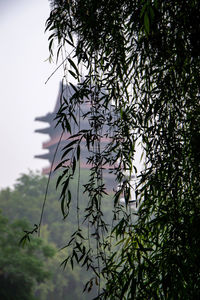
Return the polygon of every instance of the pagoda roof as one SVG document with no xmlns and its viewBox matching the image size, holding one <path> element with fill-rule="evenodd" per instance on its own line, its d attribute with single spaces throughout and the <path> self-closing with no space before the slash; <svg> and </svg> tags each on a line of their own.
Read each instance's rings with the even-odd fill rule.
<svg viewBox="0 0 200 300">
<path fill-rule="evenodd" d="M 51 167 L 52 162 L 54 162 L 54 167 L 53 165 L 52 170 L 54 170 L 58 162 L 60 162 L 61 158 L 63 154 L 62 148 L 73 140 L 74 138 L 69 139 L 70 135 L 68 132 L 65 132 L 62 137 L 61 142 L 60 137 L 62 133 L 62 128 L 59 123 L 56 127 L 57 120 L 55 120 L 56 114 L 60 107 L 62 98 L 64 95 L 67 99 L 74 94 L 74 92 L 71 86 L 66 86 L 61 83 L 59 89 L 57 98 L 54 110 L 50 114 L 50 112 L 43 116 L 35 118 L 34 120 L 48 123 L 49 127 L 44 128 L 40 129 L 36 129 L 35 132 L 44 134 L 48 134 L 50 136 L 49 140 L 43 143 L 43 149 L 48 149 L 50 152 L 43 154 L 39 155 L 35 155 L 35 158 L 44 159 L 49 161 L 50 165 L 49 167 L 43 168 L 43 174 L 49 174 Z M 90 104 L 86 99 L 80 107 L 80 119 L 79 130 L 90 130 L 90 125 L 88 121 L 86 116 L 83 116 L 92 109 Z M 86 141 L 83 138 L 80 145 L 81 147 L 81 158 L 80 162 L 81 168 L 88 169 L 92 165 L 87 163 L 87 158 L 89 154 L 85 145 Z M 105 135 L 102 131 L 102 136 L 100 140 L 102 145 L 102 147 L 111 140 L 107 135 L 107 129 L 104 125 Z M 107 173 L 109 169 L 109 165 L 104 165 L 103 169 L 107 170 Z M 72 121 L 71 127 L 77 129 L 76 124 Z M 60 144 L 57 150 L 56 156 L 54 158 L 56 148 L 59 142 L 60 141 Z M 74 114 L 78 116 L 78 111 Z M 67 164 L 70 162 L 66 162 L 66 166 Z"/>
<path fill-rule="evenodd" d="M 40 133 L 49 134 L 53 131 L 51 127 L 46 127 L 48 128 L 36 129 L 35 132 Z"/>
<path fill-rule="evenodd" d="M 53 113 L 49 113 L 44 116 L 37 117 L 36 116 L 35 121 L 39 121 L 44 122 L 51 123 L 53 118 L 54 118 L 54 114 Z"/>
<path fill-rule="evenodd" d="M 33 156 L 36 158 L 45 159 L 49 160 L 52 155 L 51 153 L 47 153 L 45 154 L 37 155 Z"/>
<path fill-rule="evenodd" d="M 53 137 L 49 140 L 43 143 L 43 149 L 46 149 L 52 146 L 53 146 L 57 145 L 60 139 L 61 131 L 60 134 L 54 137 Z M 70 135 L 69 134 L 68 132 L 64 134 L 62 138 L 62 141 L 68 139 Z"/>
</svg>

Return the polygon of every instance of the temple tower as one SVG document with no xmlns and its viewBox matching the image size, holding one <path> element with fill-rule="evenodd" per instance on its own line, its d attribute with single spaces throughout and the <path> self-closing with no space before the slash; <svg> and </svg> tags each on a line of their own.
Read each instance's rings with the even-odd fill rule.
<svg viewBox="0 0 200 300">
<path fill-rule="evenodd" d="M 60 107 L 60 100 L 65 92 L 65 97 L 69 97 L 69 95 L 73 95 L 73 89 L 68 86 L 63 88 L 62 84 L 60 84 L 59 90 L 54 111 L 46 114 L 45 116 L 35 118 L 36 121 L 44 122 L 48 124 L 48 126 L 42 129 L 36 129 L 35 132 L 49 135 L 49 139 L 42 144 L 42 148 L 48 150 L 48 153 L 39 155 L 35 155 L 35 158 L 43 159 L 48 160 L 49 166 L 43 168 L 42 173 L 45 175 L 49 174 L 52 166 L 53 171 L 57 165 L 61 161 L 62 151 L 63 147 L 72 140 L 67 141 L 70 135 L 67 132 L 63 134 L 59 147 L 58 144 L 62 133 L 62 129 L 60 125 L 56 126 L 57 122 L 55 119 L 57 113 Z M 85 141 L 81 143 L 81 153 L 80 164 L 81 168 L 88 169 L 92 166 L 87 163 L 88 152 L 85 145 Z M 104 170 L 104 176 L 106 183 L 107 188 L 112 189 L 114 182 L 114 176 L 107 171 L 109 170 Z M 89 129 L 89 125 L 87 119 L 80 117 L 80 129 Z M 82 114 L 90 110 L 90 104 L 84 103 L 81 107 Z M 102 137 L 101 141 L 101 145 L 103 148 L 108 141 L 106 137 Z M 57 153 L 56 151 L 57 145 L 58 147 Z"/>
</svg>

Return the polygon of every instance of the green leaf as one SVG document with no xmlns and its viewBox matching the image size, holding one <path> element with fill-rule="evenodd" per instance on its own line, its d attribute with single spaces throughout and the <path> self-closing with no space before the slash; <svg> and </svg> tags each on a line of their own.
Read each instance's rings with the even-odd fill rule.
<svg viewBox="0 0 200 300">
<path fill-rule="evenodd" d="M 149 35 L 150 30 L 150 26 L 149 17 L 147 12 L 145 12 L 144 17 L 144 28 L 147 35 Z"/>
<path fill-rule="evenodd" d="M 74 69 L 76 73 L 77 77 L 79 77 L 79 73 L 78 69 L 73 61 L 69 58 L 68 60 L 70 64 Z M 69 71 L 70 71 L 70 70 L 69 69 Z"/>
<path fill-rule="evenodd" d="M 61 157 L 61 161 L 66 155 L 67 157 L 67 154 L 75 148 L 71 147 L 70 148 L 66 148 L 68 149 L 64 151 Z"/>
<path fill-rule="evenodd" d="M 76 79 L 79 77 L 73 72 L 74 71 L 69 70 L 68 70 L 71 75 Z"/>
<path fill-rule="evenodd" d="M 71 148 L 72 145 L 76 144 L 79 140 L 80 139 L 76 139 L 70 142 L 64 147 L 63 147 L 62 151 L 66 149 Z"/>
<path fill-rule="evenodd" d="M 77 151 L 77 162 L 80 158 L 80 144 L 78 144 Z"/>
</svg>

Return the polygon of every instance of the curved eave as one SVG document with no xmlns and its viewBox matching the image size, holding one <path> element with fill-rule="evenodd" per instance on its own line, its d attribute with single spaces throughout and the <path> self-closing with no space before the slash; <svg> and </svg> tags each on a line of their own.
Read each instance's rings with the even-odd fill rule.
<svg viewBox="0 0 200 300">
<path fill-rule="evenodd" d="M 52 130 L 49 126 L 48 128 L 36 129 L 35 132 L 38 133 L 49 134 L 53 131 Z"/>
<path fill-rule="evenodd" d="M 49 160 L 51 158 L 51 154 L 47 153 L 47 154 L 36 155 L 33 157 L 41 159 L 45 159 Z"/>
<path fill-rule="evenodd" d="M 39 117 L 36 117 L 35 120 L 36 121 L 44 122 L 51 123 L 53 119 L 53 114 L 52 113 L 48 113 L 47 115 Z"/>
</svg>

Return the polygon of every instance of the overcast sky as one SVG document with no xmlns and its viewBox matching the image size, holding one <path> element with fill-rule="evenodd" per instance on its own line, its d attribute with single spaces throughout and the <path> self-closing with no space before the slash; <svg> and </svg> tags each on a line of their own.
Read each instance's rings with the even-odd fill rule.
<svg viewBox="0 0 200 300">
<path fill-rule="evenodd" d="M 45 26 L 45 22 L 49 15 L 49 4 L 48 0 L 0 0 L 0 138 L 0 189 L 8 186 L 12 186 L 21 173 L 26 173 L 30 170 L 40 170 L 49 165 L 47 161 L 34 158 L 34 155 L 47 153 L 42 148 L 42 143 L 49 139 L 48 135 L 34 133 L 34 130 L 38 128 L 47 127 L 47 124 L 34 121 L 35 117 L 44 115 L 54 110 L 59 84 L 63 74 L 61 69 L 53 76 L 49 82 L 45 85 L 46 80 L 56 68 L 56 64 L 50 64 L 47 60 L 49 56 L 48 45 L 48 33 L 44 34 Z M 139 149 L 136 156 L 137 160 L 136 164 L 139 168 L 139 159 L 141 152 Z"/>
<path fill-rule="evenodd" d="M 48 136 L 33 133 L 35 129 L 47 126 L 42 123 L 34 121 L 35 117 L 44 115 L 54 109 L 60 78 L 61 80 L 61 71 L 54 75 L 46 86 L 45 82 L 56 66 L 44 61 L 49 57 L 48 46 L 48 33 L 44 34 L 45 26 L 45 22 L 49 14 L 49 5 L 48 0 L 0 0 L 0 138 L 0 188 L 8 186 L 12 186 L 21 173 L 26 173 L 30 170 L 40 170 L 49 164 L 44 160 L 35 159 L 33 155 L 45 153 L 42 149 L 42 142 L 48 140 Z"/>
</svg>

